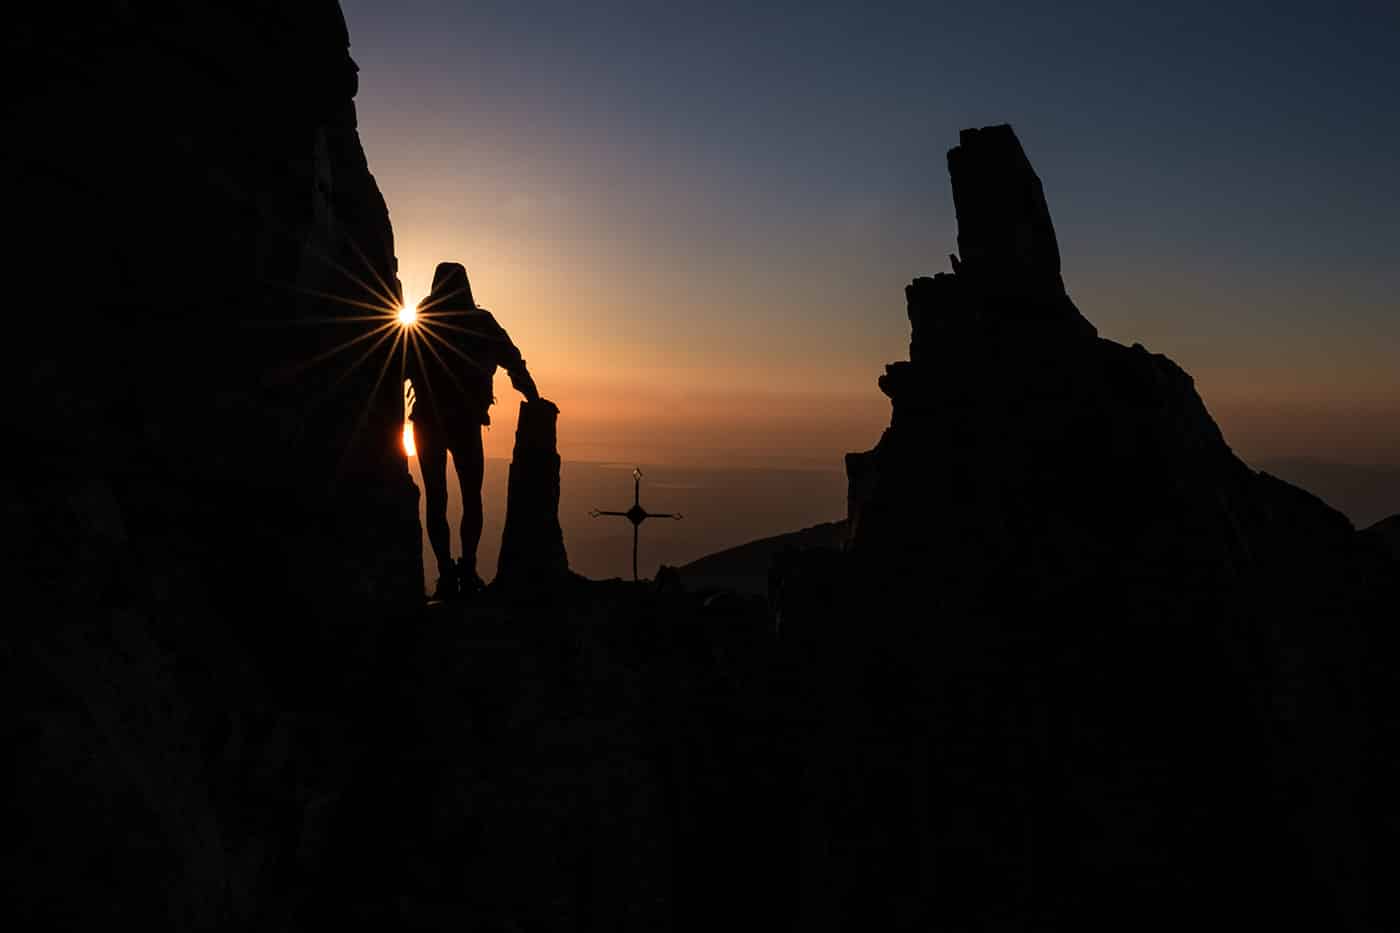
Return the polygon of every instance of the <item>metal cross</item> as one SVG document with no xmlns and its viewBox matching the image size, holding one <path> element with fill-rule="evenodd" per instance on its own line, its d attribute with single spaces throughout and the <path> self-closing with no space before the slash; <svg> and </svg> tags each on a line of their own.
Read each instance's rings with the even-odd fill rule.
<svg viewBox="0 0 1400 933">
<path fill-rule="evenodd" d="M 638 541 L 640 525 L 648 518 L 668 518 L 678 520 L 684 517 L 678 513 L 649 513 L 640 504 L 640 481 L 643 475 L 639 468 L 634 468 L 634 504 L 628 511 L 603 511 L 595 509 L 589 512 L 590 517 L 615 516 L 627 518 L 632 524 L 634 533 L 633 538 L 632 565 L 634 581 L 638 580 Z"/>
</svg>

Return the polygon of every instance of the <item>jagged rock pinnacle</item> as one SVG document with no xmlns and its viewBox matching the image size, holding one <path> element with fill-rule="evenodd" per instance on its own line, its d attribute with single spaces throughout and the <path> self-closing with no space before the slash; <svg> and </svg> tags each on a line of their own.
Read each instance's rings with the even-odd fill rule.
<svg viewBox="0 0 1400 933">
<path fill-rule="evenodd" d="M 1011 126 L 1004 124 L 960 131 L 960 144 L 947 152 L 947 159 L 958 226 L 959 274 L 985 280 L 987 287 L 1036 296 L 1064 294 L 1057 240 L 1042 185 Z"/>
<path fill-rule="evenodd" d="M 1030 336 L 1096 336 L 1096 330 L 1079 312 L 1065 291 L 1056 236 L 1041 182 L 1010 125 L 962 130 L 959 145 L 948 152 L 947 158 L 958 225 L 959 255 L 949 257 L 953 272 L 916 280 L 905 290 L 915 339 L 910 358 L 917 358 L 922 337 L 937 331 L 992 331 Z"/>
</svg>

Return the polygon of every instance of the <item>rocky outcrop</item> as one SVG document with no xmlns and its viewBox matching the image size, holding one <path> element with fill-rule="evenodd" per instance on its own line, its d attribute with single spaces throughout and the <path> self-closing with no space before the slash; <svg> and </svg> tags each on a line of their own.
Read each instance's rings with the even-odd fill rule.
<svg viewBox="0 0 1400 933">
<path fill-rule="evenodd" d="M 557 449 L 557 420 L 560 409 L 547 399 L 521 402 L 508 485 L 506 514 L 495 586 L 514 591 L 547 589 L 567 579 L 569 574 L 567 556 L 558 517 L 561 461 Z"/>
<path fill-rule="evenodd" d="M 1251 923 L 1308 921 L 1334 929 L 1372 929 L 1380 878 L 1365 875 L 1381 825 L 1394 829 L 1394 807 L 1368 794 L 1395 766 L 1371 750 L 1395 697 L 1370 652 L 1393 639 L 1383 621 L 1394 608 L 1395 566 L 1343 516 L 1302 490 L 1251 469 L 1233 454 L 1185 371 L 1164 356 L 1098 338 L 1064 292 L 1055 235 L 1039 180 L 1009 126 L 966 131 L 948 157 L 960 230 L 952 272 L 915 280 L 906 290 L 912 337 L 910 360 L 889 365 L 878 383 L 893 405 L 890 424 L 873 451 L 848 455 L 850 533 L 844 556 L 816 554 L 782 580 L 782 630 L 812 661 L 805 674 L 824 714 L 805 759 L 809 832 L 828 840 L 803 881 L 804 914 L 834 930 L 873 920 L 865 906 L 899 896 L 889 879 L 903 876 L 910 926 L 1020 930 L 1108 928 L 1117 914 L 1139 927 L 1179 927 L 1204 908 Z"/>
<path fill-rule="evenodd" d="M 1058 244 L 1041 182 L 1009 124 L 976 129 L 964 129 L 957 146 L 948 152 L 947 161 L 958 228 L 956 271 L 978 282 L 981 290 L 1032 301 L 1050 299 L 1064 295 Z"/>
<path fill-rule="evenodd" d="M 382 632 L 422 602 L 416 494 L 396 444 L 402 401 L 385 368 L 387 341 L 350 369 L 365 350 L 362 305 L 387 306 L 396 286 L 392 228 L 355 130 L 356 70 L 337 3 L 193 3 L 98 2 L 75 9 L 29 4 L 7 17 L 4 153 L 10 245 L 11 344 L 28 348 L 5 367 L 4 561 L 9 602 L 2 657 L 10 710 L 4 737 L 21 769 L 6 801 L 9 832 L 3 899 L 34 928 L 80 928 L 120 921 L 144 928 L 282 927 L 291 922 L 324 863 L 319 838 L 361 748 L 348 724 Z"/>
<path fill-rule="evenodd" d="M 906 291 L 916 347 L 922 332 L 965 329 L 994 330 L 1010 327 L 1023 336 L 1034 332 L 1096 334 L 1067 296 L 1061 275 L 1058 244 L 1041 183 L 1010 126 L 1002 125 L 962 131 L 959 145 L 949 151 L 947 159 L 958 226 L 959 255 L 952 256 L 954 275 L 940 274 L 931 279 L 917 279 Z"/>
</svg>

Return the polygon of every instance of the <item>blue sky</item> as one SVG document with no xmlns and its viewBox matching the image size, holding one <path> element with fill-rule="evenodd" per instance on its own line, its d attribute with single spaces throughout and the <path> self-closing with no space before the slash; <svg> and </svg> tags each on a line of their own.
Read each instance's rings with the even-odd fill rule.
<svg viewBox="0 0 1400 933">
<path fill-rule="evenodd" d="M 869 445 L 887 411 L 873 385 L 883 363 L 904 356 L 908 337 L 901 290 L 910 277 L 944 269 L 956 235 L 943 155 L 965 126 L 1012 122 L 1045 183 L 1072 296 L 1105 336 L 1167 353 L 1193 373 L 1212 410 L 1242 453 L 1400 462 L 1400 265 L 1400 108 L 1399 4 L 1178 4 L 1153 10 L 1137 4 L 509 4 L 342 0 L 361 72 L 360 121 L 371 164 L 388 198 L 410 289 L 445 257 L 467 262 L 482 302 L 494 309 L 592 438 L 642 436 L 658 418 L 696 418 L 699 435 L 743 396 L 778 414 L 839 408 L 846 426 L 791 441 L 809 453 Z M 740 448 L 768 432 L 737 425 L 717 431 Z M 678 415 L 674 397 L 695 403 Z"/>
</svg>

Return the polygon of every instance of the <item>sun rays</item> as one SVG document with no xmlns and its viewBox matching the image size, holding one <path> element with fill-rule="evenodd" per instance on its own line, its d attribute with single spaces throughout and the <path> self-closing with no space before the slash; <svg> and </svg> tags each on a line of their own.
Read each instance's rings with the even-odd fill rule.
<svg viewBox="0 0 1400 933">
<path fill-rule="evenodd" d="M 456 371 L 468 366 L 482 371 L 488 368 L 460 346 L 459 334 L 487 340 L 497 339 L 493 328 L 473 329 L 471 319 L 485 313 L 453 304 L 461 295 L 443 294 L 417 299 L 398 295 L 399 288 L 388 285 L 357 248 L 355 252 L 371 271 L 368 277 L 357 276 L 338 264 L 328 263 L 354 291 L 353 296 L 298 286 L 286 286 L 287 290 L 316 301 L 322 314 L 259 323 L 264 326 L 319 327 L 344 338 L 287 367 L 281 374 L 284 382 L 293 380 L 311 390 L 301 408 L 304 419 L 335 397 L 357 375 L 375 375 L 364 397 L 348 398 L 354 412 L 352 425 L 337 458 L 332 485 L 343 475 L 355 446 L 381 399 L 381 390 L 391 369 L 397 369 L 402 428 L 395 439 L 406 457 L 417 455 L 410 414 L 417 397 L 431 407 L 438 392 L 468 394 Z M 429 375 L 430 370 L 447 375 L 447 385 Z M 408 296 L 422 294 L 404 289 Z M 345 309 L 345 313 L 333 313 L 337 307 Z"/>
</svg>

